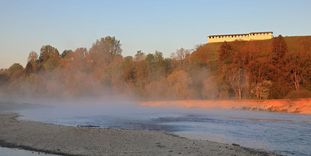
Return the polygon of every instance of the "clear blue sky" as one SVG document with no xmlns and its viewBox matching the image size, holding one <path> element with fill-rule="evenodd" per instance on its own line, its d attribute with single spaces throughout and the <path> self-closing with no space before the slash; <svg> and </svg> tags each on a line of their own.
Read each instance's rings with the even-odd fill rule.
<svg viewBox="0 0 311 156">
<path fill-rule="evenodd" d="M 241 33 L 255 31 L 273 31 L 275 35 L 279 34 L 286 35 L 311 35 L 311 0 L 108 0 L 0 0 L 0 68 L 4 68 L 8 67 L 15 62 L 19 62 L 23 65 L 25 65 L 28 54 L 31 51 L 39 52 L 42 45 L 49 44 L 57 48 L 61 52 L 65 49 L 74 49 L 80 47 L 85 47 L 89 48 L 95 40 L 108 35 L 116 36 L 122 42 L 123 55 L 134 55 L 138 49 L 147 52 L 152 52 L 159 50 L 168 56 L 178 48 L 186 48 L 191 49 L 198 45 L 206 42 L 209 34 Z"/>
</svg>

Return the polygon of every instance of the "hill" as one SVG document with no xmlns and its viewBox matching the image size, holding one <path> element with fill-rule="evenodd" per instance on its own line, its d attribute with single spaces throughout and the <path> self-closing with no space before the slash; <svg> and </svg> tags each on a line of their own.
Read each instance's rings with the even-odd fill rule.
<svg viewBox="0 0 311 156">
<path fill-rule="evenodd" d="M 214 70 L 218 67 L 217 63 L 218 57 L 218 53 L 220 48 L 223 43 L 224 42 L 219 42 L 217 43 L 209 43 L 202 45 L 196 50 L 192 53 L 192 55 L 196 55 L 201 57 L 202 58 L 201 56 L 205 56 L 208 63 L 211 67 L 211 69 L 215 69 Z M 303 51 L 310 51 L 311 47 L 311 36 L 286 36 L 284 38 L 288 48 L 288 53 L 297 53 Z M 269 40 L 248 41 L 245 41 L 251 44 L 252 44 L 256 47 L 254 51 L 255 52 L 256 52 L 261 56 L 265 56 L 269 55 L 271 51 L 272 39 Z M 232 45 L 237 44 L 234 42 L 230 42 Z"/>
<path fill-rule="evenodd" d="M 231 42 L 209 43 L 203 45 L 197 48 L 191 55 L 192 62 L 197 62 L 199 65 L 208 69 L 209 73 L 208 75 L 213 78 L 209 81 L 217 84 L 217 97 L 237 97 L 241 98 L 246 97 L 253 97 L 262 98 L 261 95 L 271 98 L 283 98 L 288 97 L 292 98 L 297 97 L 309 97 L 311 93 L 311 36 L 295 36 L 285 37 L 279 36 L 269 40 L 251 41 L 237 41 Z"/>
</svg>

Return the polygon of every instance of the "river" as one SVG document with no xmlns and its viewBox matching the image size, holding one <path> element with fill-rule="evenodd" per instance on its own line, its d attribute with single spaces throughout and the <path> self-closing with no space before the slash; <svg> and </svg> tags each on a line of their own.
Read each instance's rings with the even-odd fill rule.
<svg viewBox="0 0 311 156">
<path fill-rule="evenodd" d="M 60 106 L 56 105 L 27 109 L 17 110 L 22 115 L 19 119 L 26 120 L 32 120 L 63 125 L 89 127 L 116 128 L 142 130 L 150 130 L 163 131 L 179 135 L 185 137 L 227 143 L 235 143 L 247 147 L 271 151 L 281 154 L 287 155 L 304 156 L 311 155 L 311 116 L 305 115 L 265 112 L 256 112 L 252 111 L 215 109 L 211 110 L 197 109 L 165 108 L 155 108 L 130 105 L 117 104 L 106 106 L 96 104 L 87 106 L 83 105 L 73 105 L 69 104 Z"/>
</svg>

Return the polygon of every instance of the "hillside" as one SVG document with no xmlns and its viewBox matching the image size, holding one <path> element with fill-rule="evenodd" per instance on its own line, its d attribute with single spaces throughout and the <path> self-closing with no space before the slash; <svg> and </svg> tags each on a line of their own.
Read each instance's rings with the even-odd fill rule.
<svg viewBox="0 0 311 156">
<path fill-rule="evenodd" d="M 269 40 L 251 41 L 238 41 L 223 43 L 211 43 L 205 44 L 197 48 L 191 55 L 192 62 L 198 62 L 199 65 L 207 68 L 211 79 L 206 86 L 208 88 L 212 86 L 211 83 L 217 83 L 217 87 L 211 92 L 209 94 L 216 92 L 218 97 L 252 97 L 256 96 L 258 98 L 263 95 L 270 98 L 282 98 L 286 97 L 290 98 L 301 97 L 311 97 L 311 91 L 311 36 L 295 36 L 285 37 L 279 36 Z"/>
<path fill-rule="evenodd" d="M 286 36 L 284 38 L 288 47 L 288 53 L 296 53 L 302 51 L 310 51 L 311 47 L 311 36 Z M 206 56 L 207 59 L 209 63 L 212 67 L 210 68 L 214 69 L 217 68 L 218 52 L 222 43 L 223 42 L 218 42 L 220 43 L 211 43 L 205 44 L 198 48 L 193 54 L 194 55 L 202 56 Z M 255 51 L 259 53 L 260 56 L 267 56 L 270 52 L 271 51 L 272 39 L 271 40 L 251 41 L 249 41 L 249 43 L 254 44 L 256 48 Z M 234 44 L 236 43 L 232 42 L 230 43 Z"/>
</svg>

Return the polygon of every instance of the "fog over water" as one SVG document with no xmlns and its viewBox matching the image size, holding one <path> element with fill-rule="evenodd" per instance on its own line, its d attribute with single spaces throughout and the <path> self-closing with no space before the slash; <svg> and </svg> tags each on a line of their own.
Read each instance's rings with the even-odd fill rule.
<svg viewBox="0 0 311 156">
<path fill-rule="evenodd" d="M 214 141 L 226 143 L 236 143 L 248 147 L 272 151 L 282 154 L 289 155 L 311 155 L 311 116 L 293 114 L 231 110 L 215 110 L 171 108 L 165 108 L 143 107 L 139 105 L 133 100 L 107 100 L 103 99 L 99 100 L 79 99 L 74 102 L 70 101 L 64 101 L 36 102 L 39 106 L 23 109 L 15 110 L 21 114 L 20 120 L 32 120 L 63 125 L 93 127 L 130 129 L 139 130 L 154 130 L 167 132 L 190 138 Z"/>
</svg>

